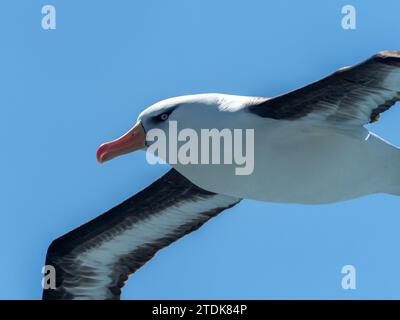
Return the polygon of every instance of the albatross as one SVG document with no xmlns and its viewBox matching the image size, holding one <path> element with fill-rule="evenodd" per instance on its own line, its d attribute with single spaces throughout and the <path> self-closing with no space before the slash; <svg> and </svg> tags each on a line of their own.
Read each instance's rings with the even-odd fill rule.
<svg viewBox="0 0 400 320">
<path fill-rule="evenodd" d="M 138 150 L 149 150 L 152 142 L 145 137 L 152 128 L 168 132 L 168 121 L 176 121 L 180 129 L 189 128 L 197 132 L 203 129 L 254 129 L 254 171 L 248 175 L 235 175 L 232 165 L 172 164 L 170 171 L 146 188 L 100 216 L 53 241 L 47 250 L 46 265 L 52 265 L 56 272 L 56 288 L 44 289 L 43 299 L 120 299 L 121 290 L 128 277 L 155 255 L 157 251 L 200 227 L 210 219 L 246 198 L 273 202 L 311 204 L 332 203 L 375 193 L 400 194 L 400 149 L 364 128 L 366 124 L 378 121 L 381 113 L 387 110 L 400 99 L 400 51 L 383 51 L 356 65 L 343 68 L 324 78 L 297 90 L 272 98 L 248 97 L 220 94 L 199 94 L 168 99 L 150 106 L 141 113 L 132 129 L 118 139 L 101 145 L 97 152 L 97 160 L 102 163 L 124 154 Z"/>
</svg>

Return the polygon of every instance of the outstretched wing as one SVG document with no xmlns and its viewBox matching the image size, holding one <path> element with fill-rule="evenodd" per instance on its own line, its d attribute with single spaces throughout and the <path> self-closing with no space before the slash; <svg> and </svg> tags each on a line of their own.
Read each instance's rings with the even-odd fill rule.
<svg viewBox="0 0 400 320">
<path fill-rule="evenodd" d="M 43 294 L 43 299 L 119 299 L 122 287 L 130 274 L 134 272 L 150 259 L 159 250 L 185 235 L 197 229 L 207 221 L 224 210 L 233 206 L 238 203 L 241 199 L 208 192 L 194 185 L 175 170 L 171 169 L 168 173 L 143 190 L 109 211 L 52 242 L 47 253 L 46 264 L 54 267 L 56 271 L 56 289 L 44 289 Z"/>
<path fill-rule="evenodd" d="M 378 120 L 380 114 L 388 109 L 400 99 L 400 51 L 382 51 L 369 59 L 357 65 L 340 69 L 331 75 L 307 86 L 280 96 L 262 101 L 250 107 L 251 112 L 263 117 L 278 119 L 294 120 L 304 118 L 321 122 L 339 123 L 361 125 Z"/>
</svg>

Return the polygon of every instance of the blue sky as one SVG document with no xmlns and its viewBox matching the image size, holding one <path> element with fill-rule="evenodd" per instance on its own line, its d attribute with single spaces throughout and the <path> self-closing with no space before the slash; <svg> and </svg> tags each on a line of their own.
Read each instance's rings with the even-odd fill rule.
<svg viewBox="0 0 400 320">
<path fill-rule="evenodd" d="M 356 63 L 383 49 L 400 49 L 398 15 L 400 4 L 397 0 L 367 1 L 255 1 L 212 0 L 192 1 L 177 0 L 115 1 L 40 1 L 4 0 L 0 6 L 0 86 L 0 134 L 1 138 L 0 179 L 0 240 L 1 246 L 0 299 L 39 299 L 41 295 L 41 271 L 49 242 L 112 207 L 150 183 L 167 170 L 167 166 L 151 166 L 146 162 L 144 153 L 130 154 L 99 167 L 94 154 L 99 144 L 116 137 L 131 127 L 141 110 L 158 100 L 183 94 L 215 92 L 249 95 L 271 96 L 294 89 L 328 74 L 339 67 Z M 316 206 L 273 204 L 247 200 L 211 221 L 198 231 L 169 246 L 131 277 L 121 296 L 126 299 L 163 298 L 169 299 L 214 298 L 260 299 L 315 298 L 323 299 L 400 298 L 400 257 L 398 250 L 400 239 L 400 199 L 390 195 L 376 195 L 342 203 Z M 400 109 L 396 105 L 370 128 L 396 145 L 400 145 Z M 41 7 L 46 4 L 55 5 L 57 12 L 57 30 L 44 31 L 41 27 Z M 341 289 L 341 267 L 347 264 L 355 265 L 357 272 L 357 290 Z M 347 4 L 353 4 L 357 11 L 357 30 L 341 29 L 341 7 Z"/>
</svg>

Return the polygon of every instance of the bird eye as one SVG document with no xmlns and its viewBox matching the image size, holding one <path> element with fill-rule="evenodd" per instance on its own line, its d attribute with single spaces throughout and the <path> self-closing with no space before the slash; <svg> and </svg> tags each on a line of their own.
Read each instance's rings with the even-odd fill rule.
<svg viewBox="0 0 400 320">
<path fill-rule="evenodd" d="M 165 113 L 160 115 L 160 119 L 164 121 L 168 119 L 168 114 Z"/>
</svg>

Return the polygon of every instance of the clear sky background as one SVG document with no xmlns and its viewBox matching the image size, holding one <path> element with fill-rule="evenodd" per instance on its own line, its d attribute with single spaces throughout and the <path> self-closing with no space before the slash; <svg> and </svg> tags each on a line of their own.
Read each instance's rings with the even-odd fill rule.
<svg viewBox="0 0 400 320">
<path fill-rule="evenodd" d="M 158 100 L 184 94 L 218 92 L 245 95 L 273 96 L 296 88 L 318 79 L 340 67 L 356 63 L 383 49 L 400 49 L 399 0 L 363 1 L 264 1 L 202 0 L 90 1 L 66 0 L 62 1 L 2 0 L 0 6 L 0 134 L 1 138 L 0 177 L 0 299 L 41 299 L 41 272 L 47 248 L 52 240 L 100 214 L 140 190 L 168 170 L 167 166 L 151 166 L 146 162 L 144 153 L 131 154 L 101 166 L 96 162 L 95 153 L 99 144 L 117 137 L 131 127 L 141 110 Z M 176 242 L 164 250 L 131 277 L 122 294 L 123 299 L 165 299 L 216 298 L 258 299 L 317 298 L 321 299 L 400 298 L 400 198 L 387 195 L 375 195 L 342 203 L 314 206 L 273 204 L 247 200 L 209 222 L 198 231 Z M 400 146 L 400 108 L 396 105 L 369 129 Z M 41 7 L 46 4 L 56 5 L 57 13 L 57 30 L 44 31 L 41 27 Z M 357 12 L 357 30 L 341 29 L 341 7 L 346 4 L 355 5 Z M 357 290 L 341 289 L 341 267 L 347 264 L 355 265 L 357 272 Z"/>
</svg>

